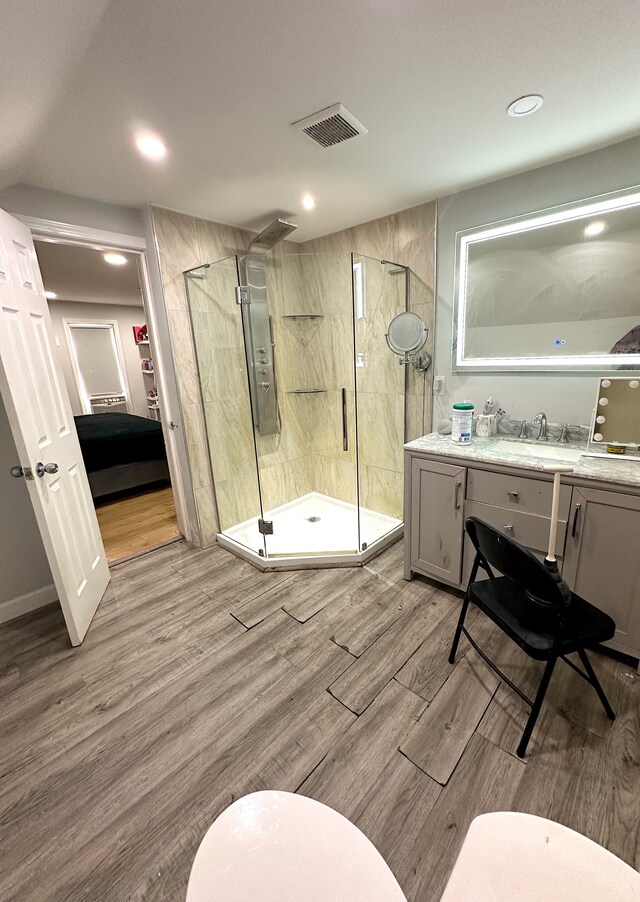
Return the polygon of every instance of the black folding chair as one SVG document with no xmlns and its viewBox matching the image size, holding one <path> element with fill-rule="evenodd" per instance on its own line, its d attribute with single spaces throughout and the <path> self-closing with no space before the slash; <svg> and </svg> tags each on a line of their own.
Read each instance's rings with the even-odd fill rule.
<svg viewBox="0 0 640 902">
<path fill-rule="evenodd" d="M 476 551 L 476 555 L 448 660 L 453 664 L 462 632 L 490 667 L 532 708 L 516 754 L 523 757 L 540 711 L 556 662 L 560 658 L 584 678 L 595 689 L 608 717 L 613 720 L 615 715 L 597 678 L 585 649 L 612 638 L 615 632 L 615 623 L 608 615 L 573 593 L 567 601 L 547 569 L 532 553 L 476 517 L 469 517 L 464 524 Z M 479 608 L 530 657 L 547 663 L 535 697 L 531 699 L 502 672 L 477 644 L 463 624 L 471 601 Z M 584 671 L 565 656 L 574 652 L 578 654 Z M 489 580 L 475 581 L 480 566 L 489 575 Z M 491 566 L 505 575 L 494 576 Z"/>
</svg>

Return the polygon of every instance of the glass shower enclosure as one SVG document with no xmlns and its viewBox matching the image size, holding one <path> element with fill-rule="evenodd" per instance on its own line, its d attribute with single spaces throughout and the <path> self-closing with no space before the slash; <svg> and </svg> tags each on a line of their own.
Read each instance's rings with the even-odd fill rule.
<svg viewBox="0 0 640 902">
<path fill-rule="evenodd" d="M 383 549 L 402 533 L 403 444 L 405 439 L 405 369 L 386 346 L 385 335 L 390 319 L 409 305 L 409 272 L 405 266 L 352 254 L 289 254 L 276 250 L 270 253 L 235 256 L 188 271 L 185 277 L 220 528 L 219 543 L 265 568 L 359 563 Z"/>
</svg>

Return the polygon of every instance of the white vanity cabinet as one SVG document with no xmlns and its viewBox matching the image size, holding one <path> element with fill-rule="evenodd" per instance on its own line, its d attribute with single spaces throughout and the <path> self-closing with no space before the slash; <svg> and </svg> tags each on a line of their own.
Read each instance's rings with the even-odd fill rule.
<svg viewBox="0 0 640 902">
<path fill-rule="evenodd" d="M 462 450 L 459 458 L 449 456 L 444 460 L 433 455 L 407 450 L 405 460 L 405 578 L 410 580 L 415 572 L 462 590 L 467 586 L 475 554 L 473 547 L 464 530 L 464 520 L 470 516 L 477 516 L 528 548 L 542 559 L 547 551 L 552 493 L 552 477 L 547 474 L 466 459 Z M 564 477 L 561 489 L 556 555 L 565 580 L 575 592 L 610 614 L 617 623 L 617 634 L 609 644 L 615 649 L 640 658 L 640 488 L 597 482 L 597 488 L 584 485 L 584 480 Z"/>
</svg>

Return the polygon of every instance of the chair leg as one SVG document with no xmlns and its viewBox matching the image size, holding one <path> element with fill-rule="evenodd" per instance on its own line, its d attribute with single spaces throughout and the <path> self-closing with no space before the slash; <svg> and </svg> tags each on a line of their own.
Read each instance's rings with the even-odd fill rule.
<svg viewBox="0 0 640 902">
<path fill-rule="evenodd" d="M 578 654 L 592 685 L 597 693 L 607 715 L 610 720 L 615 720 L 615 714 L 602 688 L 584 648 L 578 648 Z"/>
<path fill-rule="evenodd" d="M 530 714 L 528 719 L 520 742 L 517 749 L 517 755 L 521 758 L 525 756 L 526 750 L 542 706 L 543 701 L 556 663 L 559 658 L 553 657 L 547 663 L 534 700 Z"/>
<path fill-rule="evenodd" d="M 448 659 L 450 664 L 455 664 L 455 657 L 466 615 L 470 601 L 468 593 L 465 593 L 459 619 L 456 628 L 453 641 Z"/>
</svg>

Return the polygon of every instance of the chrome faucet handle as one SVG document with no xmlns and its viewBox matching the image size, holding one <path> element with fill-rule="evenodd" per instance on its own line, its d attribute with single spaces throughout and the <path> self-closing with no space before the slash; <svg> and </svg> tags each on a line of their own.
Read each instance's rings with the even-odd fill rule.
<svg viewBox="0 0 640 902">
<path fill-rule="evenodd" d="M 528 439 L 528 429 L 526 420 L 522 420 L 520 430 L 518 437 L 520 439 Z"/>
<path fill-rule="evenodd" d="M 561 434 L 559 439 L 559 443 L 568 443 L 571 439 L 569 438 L 568 431 L 570 429 L 581 429 L 580 425 L 576 424 L 569 424 L 565 423 L 562 427 Z"/>
</svg>

